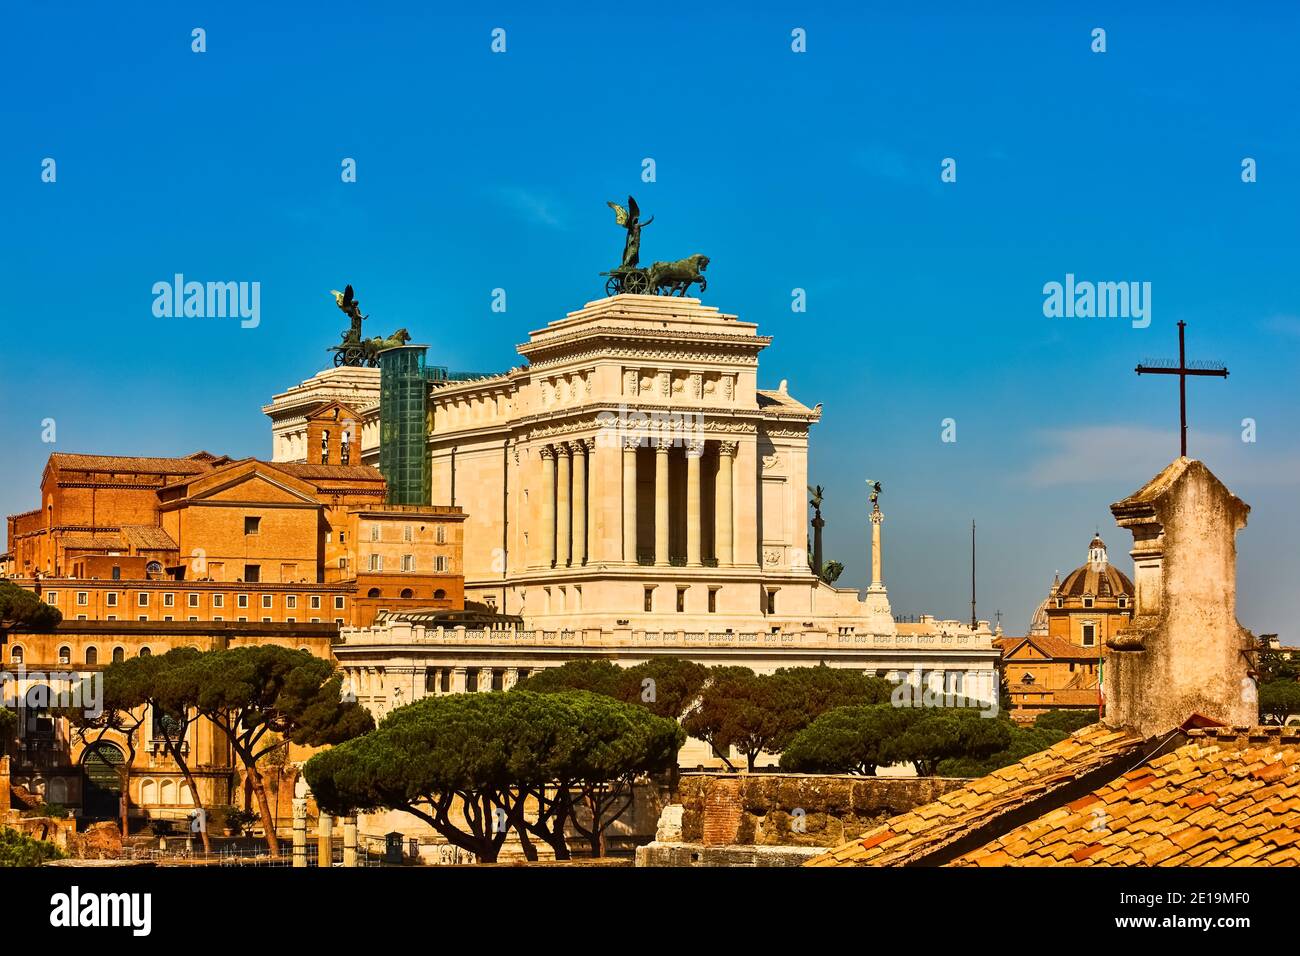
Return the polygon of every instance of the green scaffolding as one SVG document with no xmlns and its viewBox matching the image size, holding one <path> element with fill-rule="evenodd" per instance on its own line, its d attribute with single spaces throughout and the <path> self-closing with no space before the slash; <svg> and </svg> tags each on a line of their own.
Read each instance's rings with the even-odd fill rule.
<svg viewBox="0 0 1300 956">
<path fill-rule="evenodd" d="M 445 378 L 447 370 L 426 365 L 427 346 L 405 345 L 385 350 L 379 354 L 380 375 L 380 470 L 387 482 L 387 504 L 426 505 L 431 504 L 431 469 L 427 446 L 426 411 L 428 382 Z"/>
</svg>

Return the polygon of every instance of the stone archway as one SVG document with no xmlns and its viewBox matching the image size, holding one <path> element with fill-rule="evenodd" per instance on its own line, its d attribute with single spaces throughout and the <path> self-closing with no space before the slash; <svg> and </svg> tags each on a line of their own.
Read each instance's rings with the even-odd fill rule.
<svg viewBox="0 0 1300 956">
<path fill-rule="evenodd" d="M 84 817 L 88 819 L 115 819 L 120 816 L 122 787 L 121 768 L 126 756 L 120 747 L 110 742 L 100 741 L 87 748 L 82 758 L 82 767 L 85 778 L 82 804 Z"/>
</svg>

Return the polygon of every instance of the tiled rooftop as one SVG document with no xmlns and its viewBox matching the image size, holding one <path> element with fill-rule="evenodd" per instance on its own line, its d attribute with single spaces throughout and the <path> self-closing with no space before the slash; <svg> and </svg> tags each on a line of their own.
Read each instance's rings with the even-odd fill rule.
<svg viewBox="0 0 1300 956">
<path fill-rule="evenodd" d="M 892 819 L 858 840 L 809 861 L 810 866 L 883 865 L 934 863 L 964 866 L 1138 865 L 1183 866 L 1300 865 L 1300 728 L 1265 728 L 1188 731 L 1177 749 L 1146 760 L 1157 745 L 1094 724 L 1055 746 L 947 794 L 939 800 Z M 1108 767 L 1114 772 L 1096 788 L 1074 795 L 1070 784 L 1091 773 L 1106 776 Z M 956 846 L 957 856 L 950 861 L 939 851 L 973 835 L 989 837 L 977 847 Z M 1042 799 L 1041 813 L 1032 805 Z"/>
<path fill-rule="evenodd" d="M 966 836 L 974 829 L 995 824 L 1004 815 L 1071 784 L 1091 772 L 1128 757 L 1130 766 L 1146 748 L 1146 742 L 1138 737 L 1097 724 L 1082 729 L 1056 745 L 944 795 L 939 800 L 893 818 L 858 839 L 809 861 L 807 866 L 898 865 L 916 862 Z"/>
<path fill-rule="evenodd" d="M 1300 729 L 1272 727 L 1232 735 L 1192 730 L 1188 744 L 1124 773 L 1115 780 L 957 859 L 953 865 L 1214 866 L 1300 865 Z"/>
</svg>

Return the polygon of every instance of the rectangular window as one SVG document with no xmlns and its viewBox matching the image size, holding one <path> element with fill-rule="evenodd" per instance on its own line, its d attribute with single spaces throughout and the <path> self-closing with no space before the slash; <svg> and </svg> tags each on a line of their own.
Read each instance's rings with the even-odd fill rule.
<svg viewBox="0 0 1300 956">
<path fill-rule="evenodd" d="M 402 572 L 413 572 L 415 569 L 415 558 L 413 554 L 404 554 L 402 557 Z"/>
<path fill-rule="evenodd" d="M 86 606 L 88 603 L 88 592 L 77 592 L 76 603 L 79 606 Z"/>
<path fill-rule="evenodd" d="M 345 605 L 345 600 L 344 596 L 339 595 L 334 597 L 334 608 L 337 610 L 343 610 Z"/>
<path fill-rule="evenodd" d="M 248 594 L 241 594 L 237 596 L 237 604 L 238 608 L 245 609 L 248 607 Z"/>
<path fill-rule="evenodd" d="M 169 592 L 163 594 L 163 607 L 173 607 L 175 602 L 174 601 L 175 596 L 174 593 Z"/>
<path fill-rule="evenodd" d="M 191 622 L 196 622 L 198 621 L 198 617 L 196 616 L 190 616 L 186 619 Z"/>
<path fill-rule="evenodd" d="M 777 589 L 768 589 L 766 596 L 766 614 L 772 614 L 776 613 L 775 607 L 776 599 Z"/>
<path fill-rule="evenodd" d="M 244 521 L 244 531 L 245 535 L 257 535 L 260 530 L 260 524 L 261 518 L 258 516 L 245 516 Z"/>
<path fill-rule="evenodd" d="M 383 556 L 381 555 L 372 553 L 369 557 L 369 570 L 373 572 L 382 572 L 383 568 Z"/>
<path fill-rule="evenodd" d="M 344 622 L 343 618 L 339 617 L 336 617 L 333 623 L 337 626 L 343 626 Z"/>
<path fill-rule="evenodd" d="M 260 565 L 256 564 L 246 564 L 243 580 L 248 583 L 260 583 Z"/>
<path fill-rule="evenodd" d="M 200 606 L 199 601 L 199 595 L 196 593 L 189 593 L 187 596 L 187 603 L 189 608 L 196 608 Z"/>
<path fill-rule="evenodd" d="M 348 558 L 346 556 L 338 558 L 338 565 L 340 570 L 346 570 L 348 567 Z"/>
<path fill-rule="evenodd" d="M 403 540 L 406 542 L 413 542 L 413 526 L 409 524 L 403 525 Z"/>
<path fill-rule="evenodd" d="M 118 593 L 110 591 L 106 593 L 106 605 L 112 607 L 117 606 L 118 602 Z"/>
<path fill-rule="evenodd" d="M 296 621 L 296 617 L 291 616 L 286 618 L 286 622 L 291 623 L 295 623 Z"/>
<path fill-rule="evenodd" d="M 687 588 L 680 586 L 676 590 L 676 611 L 682 614 L 685 610 L 685 604 Z"/>
<path fill-rule="evenodd" d="M 147 621 L 148 621 L 148 616 L 146 615 L 139 615 L 137 619 L 137 620 L 142 622 Z"/>
<path fill-rule="evenodd" d="M 653 612 L 653 600 L 654 588 L 649 586 L 644 588 L 644 612 Z"/>
<path fill-rule="evenodd" d="M 310 599 L 310 606 L 312 610 L 319 610 L 321 607 L 321 599 L 320 595 L 312 595 Z"/>
<path fill-rule="evenodd" d="M 121 570 L 120 566 L 112 566 L 111 576 L 112 580 L 121 580 Z"/>
<path fill-rule="evenodd" d="M 214 621 L 222 621 L 224 620 L 223 616 L 218 615 L 214 615 L 212 619 Z"/>
<path fill-rule="evenodd" d="M 380 526 L 377 522 L 370 525 L 370 539 L 372 542 L 376 542 L 380 541 Z"/>
<path fill-rule="evenodd" d="M 1083 602 L 1083 606 L 1086 608 L 1092 608 L 1094 605 L 1094 599 L 1091 597 L 1084 597 Z"/>
<path fill-rule="evenodd" d="M 444 573 L 448 570 L 447 557 L 439 554 L 435 559 L 435 572 Z"/>
<path fill-rule="evenodd" d="M 261 621 L 264 623 L 268 623 L 272 622 L 272 618 L 268 616 L 264 616 L 266 617 L 262 617 Z"/>
<path fill-rule="evenodd" d="M 439 525 L 436 529 L 435 537 L 436 543 L 441 544 L 445 543 L 445 529 L 443 526 Z"/>
<path fill-rule="evenodd" d="M 137 592 L 137 607 L 149 607 L 149 592 Z"/>
<path fill-rule="evenodd" d="M 165 615 L 163 619 L 166 622 L 170 622 L 174 620 L 173 616 L 171 615 Z"/>
<path fill-rule="evenodd" d="M 261 605 L 263 609 L 270 609 L 273 605 L 273 596 L 269 594 L 264 594 L 261 598 Z"/>
<path fill-rule="evenodd" d="M 58 591 L 48 591 L 47 594 L 47 603 L 54 605 L 58 603 Z"/>
<path fill-rule="evenodd" d="M 285 597 L 286 609 L 297 609 L 297 595 L 288 595 Z"/>
<path fill-rule="evenodd" d="M 708 592 L 708 613 L 716 613 L 717 609 L 717 602 L 718 588 L 710 588 Z"/>
<path fill-rule="evenodd" d="M 1092 623 L 1084 623 L 1082 626 L 1082 644 L 1086 647 L 1090 647 L 1095 645 L 1096 637 L 1096 625 Z"/>
</svg>

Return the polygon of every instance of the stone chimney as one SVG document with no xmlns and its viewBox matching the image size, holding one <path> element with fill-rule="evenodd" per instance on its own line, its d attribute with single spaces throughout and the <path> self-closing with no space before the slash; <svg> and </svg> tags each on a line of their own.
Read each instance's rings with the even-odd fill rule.
<svg viewBox="0 0 1300 956">
<path fill-rule="evenodd" d="M 1235 534 L 1245 526 L 1250 507 L 1234 495 L 1199 461 L 1180 456 L 1134 495 L 1110 506 L 1119 526 L 1133 532 L 1136 600 L 1133 621 L 1108 642 L 1104 664 L 1105 724 L 1151 737 L 1173 731 L 1195 714 L 1232 726 L 1251 726 L 1258 723 L 1257 699 L 1252 674 L 1253 637 L 1236 621 Z"/>
</svg>

